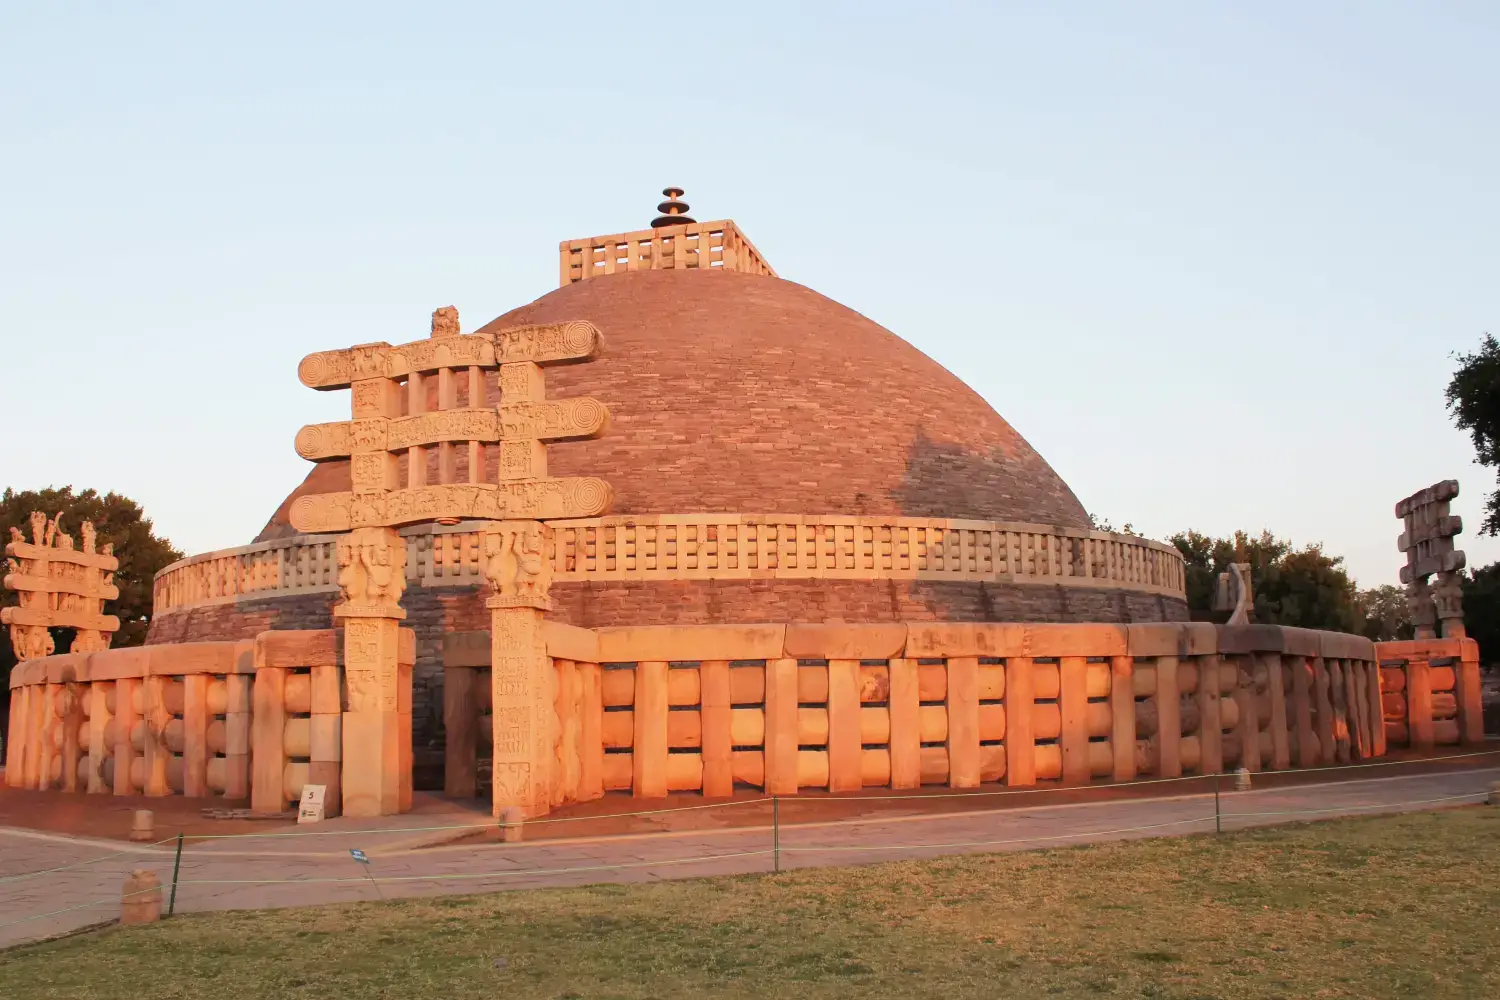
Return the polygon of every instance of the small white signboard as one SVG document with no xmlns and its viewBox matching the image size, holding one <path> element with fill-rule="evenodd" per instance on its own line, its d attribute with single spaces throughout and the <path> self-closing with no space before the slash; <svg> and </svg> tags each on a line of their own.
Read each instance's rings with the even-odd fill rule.
<svg viewBox="0 0 1500 1000">
<path fill-rule="evenodd" d="M 298 824 L 322 822 L 325 817 L 325 804 L 326 786 L 315 784 L 306 784 L 303 789 L 298 816 Z"/>
</svg>

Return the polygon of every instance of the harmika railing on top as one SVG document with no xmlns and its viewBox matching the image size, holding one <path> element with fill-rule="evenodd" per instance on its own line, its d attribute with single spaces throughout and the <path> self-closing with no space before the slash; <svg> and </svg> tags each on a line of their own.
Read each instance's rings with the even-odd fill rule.
<svg viewBox="0 0 1500 1000">
<path fill-rule="evenodd" d="M 557 539 L 554 560 L 555 581 L 805 578 L 940 580 L 1100 587 L 1182 597 L 1185 589 L 1182 558 L 1173 547 L 1138 537 L 1020 523 L 910 518 L 698 514 L 636 517 L 622 516 L 553 522 Z M 229 601 L 332 591 L 338 586 L 333 536 L 309 535 L 198 555 L 165 568 L 155 578 L 156 614 Z M 447 527 L 419 526 L 406 530 L 408 580 L 415 586 L 474 586 L 483 582 L 479 536 L 472 523 Z"/>
<path fill-rule="evenodd" d="M 713 268 L 775 277 L 775 272 L 751 242 L 731 220 L 703 222 L 567 241 L 560 243 L 560 286 L 592 278 L 626 271 Z"/>
</svg>

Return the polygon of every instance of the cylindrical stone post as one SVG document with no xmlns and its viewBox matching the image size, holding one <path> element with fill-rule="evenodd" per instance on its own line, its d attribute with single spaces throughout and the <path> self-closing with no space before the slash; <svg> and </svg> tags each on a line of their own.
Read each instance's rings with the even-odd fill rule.
<svg viewBox="0 0 1500 1000">
<path fill-rule="evenodd" d="M 162 907 L 161 884 L 156 872 L 148 870 L 135 870 L 126 878 L 122 892 L 120 923 L 127 926 L 155 922 L 160 919 Z"/>
</svg>

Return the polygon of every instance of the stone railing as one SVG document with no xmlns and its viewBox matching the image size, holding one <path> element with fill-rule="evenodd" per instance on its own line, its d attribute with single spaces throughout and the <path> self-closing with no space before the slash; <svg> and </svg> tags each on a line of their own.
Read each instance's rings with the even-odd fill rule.
<svg viewBox="0 0 1500 1000">
<path fill-rule="evenodd" d="M 1018 523 L 916 518 L 691 514 L 555 521 L 554 581 L 778 579 L 895 579 L 1008 583 L 1115 589 L 1183 598 L 1186 590 L 1182 558 L 1172 546 L 1135 536 Z M 337 570 L 333 535 L 306 535 L 198 555 L 167 566 L 155 578 L 155 615 L 214 604 L 337 590 Z M 483 582 L 479 534 L 473 522 L 449 526 L 417 526 L 401 531 L 407 541 L 407 573 L 409 586 L 477 586 Z"/>
<path fill-rule="evenodd" d="M 969 789 L 988 782 L 1023 787 L 1048 779 L 1078 784 L 1101 778 L 1117 780 L 1330 765 L 1381 757 L 1387 749 L 1374 644 L 1359 636 L 1268 626 L 1228 627 L 1209 624 L 1059 625 L 897 623 L 857 625 L 766 625 L 582 629 L 550 624 L 546 639 L 556 673 L 556 805 L 622 790 L 647 798 L 688 791 L 723 797 L 743 785 L 786 796 L 804 788 L 844 791 L 941 785 Z M 474 795 L 486 756 L 507 723 L 489 714 L 489 635 L 483 632 L 450 634 L 445 649 L 448 795 Z"/>
<path fill-rule="evenodd" d="M 1387 737 L 1391 743 L 1425 751 L 1440 745 L 1476 745 L 1484 739 L 1481 677 L 1477 642 L 1468 638 L 1436 638 L 1378 643 L 1376 647 L 1382 675 L 1382 703 Z"/>
<path fill-rule="evenodd" d="M 700 268 L 716 268 L 775 277 L 775 272 L 751 242 L 731 220 L 695 223 L 562 242 L 559 246 L 560 260 L 560 286 L 609 274 L 631 271 Z"/>
<path fill-rule="evenodd" d="M 4 777 L 10 787 L 123 795 L 221 797 L 250 803 L 258 812 L 279 813 L 298 800 L 306 783 L 325 785 L 328 815 L 337 815 L 341 801 L 343 746 L 342 721 L 348 701 L 336 630 L 264 631 L 252 640 L 169 644 L 50 656 L 21 662 L 10 673 L 10 737 Z M 390 736 L 393 746 L 359 746 L 350 758 L 362 760 L 390 751 L 408 769 L 412 766 L 410 703 Z M 416 643 L 411 630 L 401 629 L 397 660 L 408 690 Z"/>
<path fill-rule="evenodd" d="M 1215 626 L 1207 623 L 1038 625 L 981 623 L 784 624 L 586 629 L 544 622 L 551 709 L 544 736 L 551 807 L 622 791 L 646 798 L 687 791 L 722 797 L 745 785 L 783 796 L 804 789 L 1030 786 L 1046 780 L 1071 784 L 1343 764 L 1382 757 L 1389 742 L 1418 748 L 1481 743 L 1477 650 L 1471 639 L 1375 645 L 1363 637 L 1274 626 Z M 279 812 L 309 783 L 325 785 L 334 809 L 351 775 L 378 756 L 412 767 L 410 703 L 397 694 L 397 725 L 350 749 L 347 685 L 335 630 L 263 632 L 252 640 L 161 645 L 52 656 L 22 662 L 12 672 L 6 782 L 13 787 L 137 795 L 221 796 Z M 490 746 L 516 741 L 515 719 L 492 713 L 491 636 L 486 631 L 445 636 L 446 789 L 454 797 L 478 792 Z M 397 658 L 398 688 L 409 690 L 416 636 L 403 628 Z"/>
<path fill-rule="evenodd" d="M 254 643 L 249 640 L 136 647 L 50 656 L 21 662 L 11 672 L 9 743 L 5 772 L 8 786 L 121 795 L 218 795 L 237 800 L 249 797 Z"/>
</svg>

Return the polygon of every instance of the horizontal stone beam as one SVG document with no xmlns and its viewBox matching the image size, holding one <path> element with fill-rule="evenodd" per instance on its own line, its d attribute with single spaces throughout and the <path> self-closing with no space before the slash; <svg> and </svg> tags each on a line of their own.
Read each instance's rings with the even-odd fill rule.
<svg viewBox="0 0 1500 1000">
<path fill-rule="evenodd" d="M 18 607 L 8 607 L 0 610 L 0 622 L 13 625 L 27 625 L 70 628 L 104 632 L 117 632 L 121 625 L 116 616 L 61 609 L 37 609 Z"/>
<path fill-rule="evenodd" d="M 16 591 L 71 594 L 101 600 L 117 600 L 119 595 L 118 588 L 112 584 L 97 584 L 92 580 L 58 578 L 31 574 L 16 573 L 6 575 L 2 583 L 5 588 Z"/>
<path fill-rule="evenodd" d="M 398 526 L 436 520 L 468 520 L 544 519 L 584 517 L 605 512 L 613 501 L 613 490 L 605 481 L 587 476 L 514 481 L 498 484 L 445 484 L 397 490 L 384 494 L 327 493 L 304 496 L 292 503 L 289 520 L 298 531 L 306 533 L 347 531 L 357 527 Z"/>
<path fill-rule="evenodd" d="M 347 388 L 355 381 L 376 378 L 393 379 L 442 368 L 491 367 L 504 363 L 527 362 L 545 365 L 587 361 L 597 356 L 602 343 L 598 328 L 585 320 L 514 327 L 483 334 L 434 337 L 399 345 L 378 342 L 341 350 L 318 352 L 305 356 L 298 366 L 298 376 L 305 386 L 322 390 Z"/>
<path fill-rule="evenodd" d="M 596 437 L 608 427 L 608 410 L 600 401 L 587 397 L 518 403 L 492 408 L 454 408 L 398 418 L 371 418 L 306 425 L 295 436 L 298 455 L 313 462 L 348 457 L 355 451 L 397 451 L 416 446 L 446 442 L 532 440 L 564 440 Z"/>
<path fill-rule="evenodd" d="M 119 562 L 116 556 L 109 554 L 38 545 L 32 543 L 13 541 L 6 544 L 6 553 L 18 559 L 50 561 L 67 563 L 112 572 L 118 570 Z"/>
<path fill-rule="evenodd" d="M 1457 480 L 1446 480 L 1422 490 L 1398 502 L 1395 506 L 1395 517 L 1402 518 L 1412 513 L 1417 508 L 1454 499 L 1459 495 L 1459 484 Z"/>
</svg>

